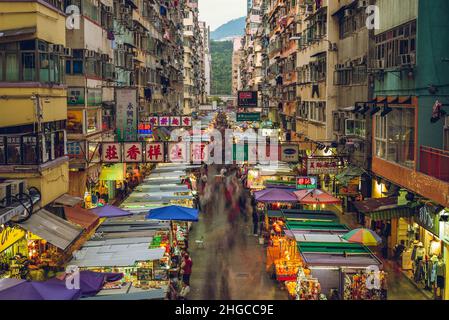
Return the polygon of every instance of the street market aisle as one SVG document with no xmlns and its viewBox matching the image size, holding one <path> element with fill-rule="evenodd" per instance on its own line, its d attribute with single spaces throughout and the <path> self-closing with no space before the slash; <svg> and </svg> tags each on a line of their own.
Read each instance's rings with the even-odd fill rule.
<svg viewBox="0 0 449 320">
<path fill-rule="evenodd" d="M 252 223 L 251 216 L 246 221 L 242 216 L 233 224 L 228 222 L 224 191 L 220 186 L 216 191 L 208 209 L 200 214 L 200 221 L 194 225 L 189 237 L 190 252 L 193 263 L 193 269 L 191 279 L 191 291 L 188 298 L 193 300 L 197 299 L 214 300 L 250 300 L 287 300 L 287 293 L 280 290 L 278 286 L 265 271 L 265 249 L 258 242 L 258 238 L 250 234 Z M 197 248 L 195 240 L 204 236 L 204 248 Z M 209 182 L 213 183 L 212 179 L 213 175 L 209 174 Z"/>
</svg>

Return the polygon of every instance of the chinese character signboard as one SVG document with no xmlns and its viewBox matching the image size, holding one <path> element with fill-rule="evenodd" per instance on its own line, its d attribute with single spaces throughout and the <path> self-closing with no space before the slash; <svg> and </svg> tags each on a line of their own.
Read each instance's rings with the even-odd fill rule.
<svg viewBox="0 0 449 320">
<path fill-rule="evenodd" d="M 102 157 L 101 157 L 103 162 L 112 163 L 117 163 L 121 162 L 121 144 L 119 143 L 103 143 L 102 146 Z"/>
<path fill-rule="evenodd" d="M 164 162 L 164 154 L 165 150 L 164 147 L 164 143 L 158 142 L 149 142 L 147 143 L 146 144 L 146 162 Z"/>
<path fill-rule="evenodd" d="M 177 127 L 181 126 L 181 117 L 177 117 L 173 116 L 175 117 L 170 117 L 170 126 L 173 127 Z"/>
<path fill-rule="evenodd" d="M 292 144 L 283 144 L 285 145 L 281 145 L 281 152 L 280 161 L 290 163 L 295 163 L 299 162 L 299 149 L 298 145 Z"/>
<path fill-rule="evenodd" d="M 151 116 L 153 117 L 149 117 L 149 120 L 148 118 L 150 125 L 151 123 L 152 127 L 155 127 L 159 125 L 159 118 L 156 116 Z"/>
<path fill-rule="evenodd" d="M 256 91 L 239 91 L 238 94 L 238 107 L 257 107 L 258 105 L 258 92 Z"/>
<path fill-rule="evenodd" d="M 191 126 L 192 124 L 192 120 L 190 116 L 183 116 L 181 119 L 182 122 L 182 126 Z"/>
<path fill-rule="evenodd" d="M 191 146 L 191 161 L 194 163 L 200 163 L 208 160 L 208 149 L 207 144 L 203 143 L 193 143 Z"/>
<path fill-rule="evenodd" d="M 140 143 L 125 143 L 123 144 L 124 148 L 124 162 L 128 163 L 129 162 L 142 162 L 143 160 L 142 144 Z"/>
<path fill-rule="evenodd" d="M 296 188 L 299 190 L 305 190 L 316 189 L 318 186 L 317 179 L 316 177 L 312 177 L 308 176 L 306 177 L 297 177 L 296 180 Z"/>
<path fill-rule="evenodd" d="M 119 140 L 126 141 L 133 141 L 137 140 L 137 93 L 136 89 L 130 89 L 116 88 L 116 125 L 119 135 Z"/>
<path fill-rule="evenodd" d="M 174 143 L 169 143 L 168 148 L 168 158 L 169 162 L 178 163 L 186 163 L 190 161 L 189 156 L 189 146 L 187 143 L 183 142 L 178 142 Z"/>
<path fill-rule="evenodd" d="M 339 159 L 337 158 L 308 158 L 307 161 L 307 172 L 309 175 L 330 174 L 337 174 L 338 172 L 338 167 Z"/>
<path fill-rule="evenodd" d="M 249 122 L 260 121 L 261 115 L 260 113 L 237 113 L 236 117 L 236 121 L 240 122 L 247 121 Z"/>
<path fill-rule="evenodd" d="M 145 136 L 152 135 L 152 125 L 148 122 L 140 122 L 138 128 L 138 132 L 139 136 Z"/>
<path fill-rule="evenodd" d="M 159 117 L 159 126 L 163 127 L 167 127 L 170 126 L 170 117 L 166 116 L 163 116 Z"/>
</svg>

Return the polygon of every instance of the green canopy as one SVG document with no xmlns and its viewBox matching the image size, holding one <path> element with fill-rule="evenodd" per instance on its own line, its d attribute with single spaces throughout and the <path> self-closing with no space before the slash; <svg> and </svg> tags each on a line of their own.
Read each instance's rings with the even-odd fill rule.
<svg viewBox="0 0 449 320">
<path fill-rule="evenodd" d="M 342 231 L 349 231 L 349 229 L 346 225 L 335 222 L 310 221 L 294 221 L 288 220 L 287 223 L 287 228 L 290 230 L 319 230 Z"/>
<path fill-rule="evenodd" d="M 366 247 L 360 244 L 356 243 L 337 243 L 315 242 L 298 242 L 297 244 L 298 248 L 301 253 L 313 253 L 336 254 L 372 254 L 372 252 Z"/>
</svg>

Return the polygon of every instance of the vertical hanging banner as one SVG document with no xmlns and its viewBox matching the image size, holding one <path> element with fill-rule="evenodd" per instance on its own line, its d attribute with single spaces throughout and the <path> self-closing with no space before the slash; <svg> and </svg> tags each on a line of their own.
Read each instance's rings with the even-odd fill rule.
<svg viewBox="0 0 449 320">
<path fill-rule="evenodd" d="M 143 162 L 143 153 L 142 144 L 137 142 L 135 143 L 124 143 L 124 162 L 128 163 L 129 162 L 139 162 L 137 163 Z"/>
<path fill-rule="evenodd" d="M 137 141 L 137 89 L 116 88 L 116 123 L 117 129 L 120 133 L 119 140 L 124 141 Z"/>
<path fill-rule="evenodd" d="M 190 162 L 189 155 L 189 144 L 188 144 L 184 142 L 176 142 L 172 143 L 168 143 L 168 160 L 169 162 L 178 163 L 186 163 Z"/>
<path fill-rule="evenodd" d="M 101 158 L 103 162 L 110 163 L 117 163 L 121 162 L 121 144 L 119 143 L 103 143 L 102 146 Z"/>
<path fill-rule="evenodd" d="M 145 150 L 146 150 L 145 154 L 146 162 L 151 162 L 155 163 L 164 162 L 164 156 L 165 152 L 164 143 L 158 142 L 147 142 L 146 145 Z"/>
</svg>

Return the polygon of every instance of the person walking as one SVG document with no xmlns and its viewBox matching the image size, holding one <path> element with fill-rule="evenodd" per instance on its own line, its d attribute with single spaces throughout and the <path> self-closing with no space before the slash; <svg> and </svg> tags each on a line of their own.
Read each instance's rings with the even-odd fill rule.
<svg viewBox="0 0 449 320">
<path fill-rule="evenodd" d="M 192 271 L 192 266 L 193 264 L 191 259 L 188 253 L 185 253 L 183 259 L 184 257 L 184 260 L 181 265 L 181 267 L 182 279 L 185 284 L 190 285 L 190 278 Z"/>
<path fill-rule="evenodd" d="M 253 224 L 253 235 L 256 236 L 258 235 L 258 231 L 259 219 L 258 215 L 257 210 L 253 210 L 252 214 Z"/>
<path fill-rule="evenodd" d="M 182 288 L 180 292 L 179 291 L 178 299 L 181 300 L 187 300 L 187 296 L 190 292 L 190 285 L 184 282 L 182 284 Z"/>
</svg>

